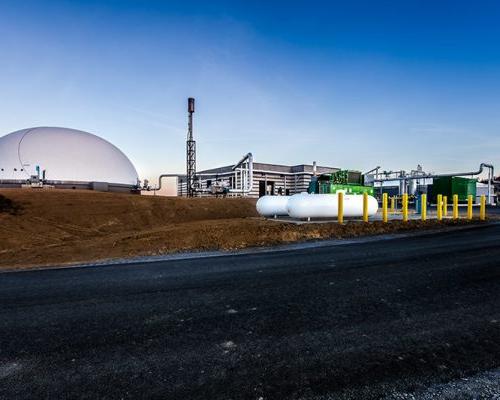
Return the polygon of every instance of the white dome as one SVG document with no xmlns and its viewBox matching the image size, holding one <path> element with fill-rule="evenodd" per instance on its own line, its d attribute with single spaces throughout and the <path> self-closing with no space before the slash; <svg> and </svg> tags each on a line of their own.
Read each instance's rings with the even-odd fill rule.
<svg viewBox="0 0 500 400">
<path fill-rule="evenodd" d="M 116 147 L 102 138 L 86 132 L 72 129 L 52 127 L 38 127 L 13 132 L 0 138 L 0 180 L 25 180 L 37 174 L 36 167 L 46 171 L 46 180 L 51 181 L 82 182 L 102 182 L 131 185 L 137 185 L 138 175 L 136 169 L 127 157 Z"/>
</svg>

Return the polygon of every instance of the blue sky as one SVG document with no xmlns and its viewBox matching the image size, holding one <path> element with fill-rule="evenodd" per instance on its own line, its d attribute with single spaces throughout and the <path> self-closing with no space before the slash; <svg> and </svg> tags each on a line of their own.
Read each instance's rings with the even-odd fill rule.
<svg viewBox="0 0 500 400">
<path fill-rule="evenodd" d="M 243 154 L 252 151 L 257 161 L 293 164 L 312 163 L 364 170 L 380 165 L 385 169 L 412 169 L 420 162 L 426 171 L 445 172 L 476 169 L 481 160 L 500 165 L 500 2 L 422 1 L 353 1 L 349 2 L 283 1 L 18 1 L 0 0 L 0 135 L 31 126 L 66 126 L 98 134 L 121 148 L 135 164 L 141 177 L 153 179 L 160 173 L 185 171 L 186 97 L 196 97 L 195 134 L 198 145 L 198 170 L 236 162 Z"/>
</svg>

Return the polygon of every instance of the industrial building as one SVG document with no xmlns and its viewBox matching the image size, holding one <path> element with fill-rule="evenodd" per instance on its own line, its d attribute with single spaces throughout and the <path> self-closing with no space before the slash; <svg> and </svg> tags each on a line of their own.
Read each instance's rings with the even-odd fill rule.
<svg viewBox="0 0 500 400">
<path fill-rule="evenodd" d="M 129 192 L 136 192 L 138 187 L 138 175 L 134 166 L 124 153 L 111 143 L 93 134 L 73 129 L 54 127 L 39 127 L 20 130 L 6 135 L 0 138 L 0 187 L 6 188 L 25 187 L 52 187 L 70 189 L 86 189 L 104 191 Z"/>
<path fill-rule="evenodd" d="M 265 195 L 290 195 L 307 191 L 312 176 L 316 174 L 330 174 L 338 170 L 338 168 L 302 164 L 293 166 L 254 162 L 252 153 L 247 154 L 235 164 L 201 171 L 196 171 L 196 143 L 193 132 L 193 115 L 195 111 L 195 99 L 190 97 L 187 104 L 188 118 L 188 128 L 186 144 L 186 174 L 163 174 L 159 176 L 158 185 L 154 187 L 150 187 L 148 182 L 145 182 L 142 194 L 166 194 L 162 189 L 162 180 L 168 178 L 177 178 L 176 189 L 176 195 L 181 196 L 194 197 L 216 195 L 241 195 L 249 197 L 261 197 Z"/>
<path fill-rule="evenodd" d="M 225 189 L 228 194 L 245 192 L 244 194 L 249 197 L 261 197 L 265 195 L 291 195 L 307 191 L 313 174 L 328 174 L 338 171 L 338 168 L 333 167 L 302 164 L 292 166 L 253 162 L 251 175 L 246 167 L 241 170 L 233 165 L 200 171 L 196 174 L 195 187 L 195 193 L 201 196 L 206 195 L 223 194 Z M 179 175 L 177 186 L 178 195 L 187 196 L 187 180 L 185 175 Z"/>
</svg>

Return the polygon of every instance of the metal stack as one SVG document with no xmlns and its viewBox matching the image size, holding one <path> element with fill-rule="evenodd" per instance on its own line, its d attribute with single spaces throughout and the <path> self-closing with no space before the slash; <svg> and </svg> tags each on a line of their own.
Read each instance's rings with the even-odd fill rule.
<svg viewBox="0 0 500 400">
<path fill-rule="evenodd" d="M 186 158 L 187 172 L 186 176 L 187 180 L 187 197 L 193 197 L 195 193 L 195 186 L 196 164 L 196 143 L 193 139 L 193 114 L 195 110 L 195 98 L 188 98 L 188 111 L 189 115 L 188 124 L 188 132 L 186 146 Z"/>
</svg>

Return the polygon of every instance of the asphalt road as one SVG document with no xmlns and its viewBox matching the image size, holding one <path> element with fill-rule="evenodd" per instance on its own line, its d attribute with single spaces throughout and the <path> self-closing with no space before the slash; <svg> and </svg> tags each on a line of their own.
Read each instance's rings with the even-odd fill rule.
<svg viewBox="0 0 500 400">
<path fill-rule="evenodd" d="M 146 264 L 77 268 L 0 274 L 0 397 L 4 399 L 120 398 L 197 399 L 303 399 L 440 398 L 499 398 L 500 390 L 500 224 L 461 231 L 300 250 L 158 262 Z"/>
</svg>

